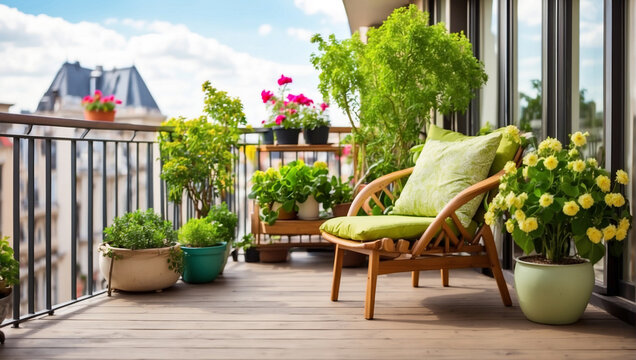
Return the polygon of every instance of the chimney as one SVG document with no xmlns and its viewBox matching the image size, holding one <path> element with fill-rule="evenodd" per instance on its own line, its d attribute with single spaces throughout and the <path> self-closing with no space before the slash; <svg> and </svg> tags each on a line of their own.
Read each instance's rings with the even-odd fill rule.
<svg viewBox="0 0 636 360">
<path fill-rule="evenodd" d="M 91 71 L 90 86 L 90 95 L 94 94 L 95 90 L 97 90 L 101 84 L 99 84 L 99 81 L 102 76 L 103 72 L 103 66 L 99 65 L 97 66 L 96 66 L 95 70 Z"/>
</svg>

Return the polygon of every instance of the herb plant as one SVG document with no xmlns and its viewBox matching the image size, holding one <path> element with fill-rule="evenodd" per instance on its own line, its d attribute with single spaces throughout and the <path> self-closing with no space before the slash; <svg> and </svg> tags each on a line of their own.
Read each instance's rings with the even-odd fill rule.
<svg viewBox="0 0 636 360">
<path fill-rule="evenodd" d="M 104 242 L 114 248 L 124 248 L 134 250 L 167 247 L 174 246 L 177 242 L 177 234 L 173 229 L 170 221 L 164 220 L 151 209 L 145 211 L 139 210 L 125 214 L 115 218 L 112 225 L 104 229 Z"/>
<path fill-rule="evenodd" d="M 350 177 L 347 181 L 343 182 L 340 178 L 336 176 L 332 176 L 330 180 L 331 192 L 330 192 L 326 202 L 323 202 L 323 208 L 327 209 L 331 208 L 335 205 L 348 203 L 353 200 L 353 189 L 349 182 L 353 179 Z"/>
<path fill-rule="evenodd" d="M 0 284 L 4 284 L 4 286 L 0 286 L 0 293 L 4 287 L 9 287 L 18 284 L 19 280 L 19 263 L 14 257 L 14 252 L 12 248 L 9 244 L 8 237 L 3 237 L 0 241 Z"/>
<path fill-rule="evenodd" d="M 238 216 L 229 210 L 227 204 L 224 202 L 219 205 L 211 207 L 211 208 L 206 218 L 209 222 L 215 222 L 220 225 L 216 228 L 217 233 L 216 236 L 222 241 L 230 243 L 234 241 L 235 237 L 235 231 L 238 221 Z"/>
<path fill-rule="evenodd" d="M 190 247 L 209 247 L 221 244 L 224 240 L 218 235 L 222 231 L 223 225 L 217 222 L 212 222 L 207 218 L 196 219 L 198 218 L 192 218 L 184 225 L 183 225 L 179 231 L 179 240 L 181 244 Z"/>
</svg>

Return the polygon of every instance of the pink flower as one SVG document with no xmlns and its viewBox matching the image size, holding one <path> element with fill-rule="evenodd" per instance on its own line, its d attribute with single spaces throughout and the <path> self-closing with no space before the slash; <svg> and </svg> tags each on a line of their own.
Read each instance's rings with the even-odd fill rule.
<svg viewBox="0 0 636 360">
<path fill-rule="evenodd" d="M 297 97 L 295 95 L 291 94 L 290 93 L 287 97 L 288 101 L 291 102 L 295 102 Z"/>
<path fill-rule="evenodd" d="M 269 102 L 273 105 L 276 104 L 276 100 L 274 99 L 273 99 Z"/>
<path fill-rule="evenodd" d="M 286 118 L 286 116 L 284 115 L 278 115 L 275 120 L 275 121 L 277 125 L 281 125 L 281 124 Z"/>
<path fill-rule="evenodd" d="M 265 124 L 266 121 L 264 120 L 262 120 L 261 124 Z"/>
<path fill-rule="evenodd" d="M 263 103 L 267 103 L 273 96 L 273 94 L 271 91 L 267 91 L 263 90 L 261 93 L 261 95 Z"/>
<path fill-rule="evenodd" d="M 290 110 L 289 108 L 289 113 L 292 115 L 297 113 L 297 110 L 292 108 Z"/>
<path fill-rule="evenodd" d="M 101 97 L 102 95 L 102 91 L 100 90 L 95 90 L 94 96 L 95 95 L 97 97 Z"/>
<path fill-rule="evenodd" d="M 329 104 L 323 103 L 319 105 L 321 106 L 320 107 L 323 112 L 329 107 Z"/>
<path fill-rule="evenodd" d="M 342 150 L 342 154 L 343 156 L 347 156 L 351 154 L 352 145 L 348 144 L 346 146 L 345 144 Z"/>
<path fill-rule="evenodd" d="M 281 76 L 277 81 L 279 86 L 281 86 L 292 82 L 292 78 L 284 76 L 282 73 Z"/>
<path fill-rule="evenodd" d="M 288 99 L 301 105 L 308 106 L 312 104 L 313 102 L 314 101 L 308 98 L 303 94 L 301 93 L 293 98 L 293 99 L 294 100 L 290 99 L 291 93 L 288 97 Z"/>
<path fill-rule="evenodd" d="M 93 102 L 93 98 L 89 95 L 88 95 L 83 98 L 82 103 L 91 103 Z"/>
<path fill-rule="evenodd" d="M 116 101 L 115 99 L 115 104 L 119 104 L 117 105 L 122 104 L 122 101 L 117 99 Z"/>
<path fill-rule="evenodd" d="M 284 101 L 284 106 L 287 107 L 290 102 L 291 101 Z"/>
</svg>

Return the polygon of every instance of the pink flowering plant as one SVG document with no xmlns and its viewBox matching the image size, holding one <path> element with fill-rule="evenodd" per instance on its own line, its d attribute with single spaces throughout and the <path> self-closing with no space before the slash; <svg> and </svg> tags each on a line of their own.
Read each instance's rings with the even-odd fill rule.
<svg viewBox="0 0 636 360">
<path fill-rule="evenodd" d="M 277 96 L 270 90 L 262 90 L 261 95 L 262 101 L 268 108 L 271 114 L 268 119 L 262 121 L 263 127 L 282 127 L 286 129 L 293 128 L 300 128 L 303 124 L 302 118 L 311 115 L 318 118 L 318 111 L 314 105 L 314 101 L 301 93 L 297 95 L 291 94 L 288 88 L 288 84 L 292 83 L 292 78 L 282 75 L 277 81 L 279 88 Z M 316 115 L 312 115 L 312 111 L 316 113 Z M 324 113 L 323 109 L 320 113 Z"/>
<path fill-rule="evenodd" d="M 82 101 L 82 104 L 86 110 L 91 111 L 98 111 L 107 112 L 114 111 L 116 105 L 122 104 L 122 101 L 115 98 L 113 94 L 104 97 L 101 90 L 95 90 L 94 94 L 93 96 L 89 95 L 85 96 Z"/>
<path fill-rule="evenodd" d="M 301 109 L 301 114 L 302 124 L 303 128 L 311 130 L 315 129 L 319 127 L 325 126 L 329 127 L 330 123 L 329 118 L 327 112 L 329 105 L 325 103 L 321 103 L 318 107 L 316 105 L 306 106 Z"/>
<path fill-rule="evenodd" d="M 596 159 L 583 157 L 580 149 L 586 145 L 588 133 L 575 132 L 571 137 L 571 144 L 565 149 L 558 140 L 549 138 L 540 143 L 537 150 L 526 155 L 519 169 L 513 161 L 506 164 L 499 188 L 499 192 L 492 201 L 484 218 L 487 224 L 493 224 L 497 218 L 505 218 L 505 228 L 527 255 L 534 251 L 552 263 L 563 263 L 572 254 L 585 258 L 596 264 L 605 254 L 605 245 L 609 246 L 610 254 L 617 257 L 622 251 L 623 240 L 627 238 L 632 219 L 628 203 L 621 193 L 629 183 L 628 173 L 617 169 L 613 183 L 610 174 L 597 163 Z"/>
</svg>

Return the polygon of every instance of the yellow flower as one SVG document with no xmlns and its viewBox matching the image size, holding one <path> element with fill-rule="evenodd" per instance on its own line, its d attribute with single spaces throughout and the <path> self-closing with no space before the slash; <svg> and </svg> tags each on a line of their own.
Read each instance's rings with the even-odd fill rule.
<svg viewBox="0 0 636 360">
<path fill-rule="evenodd" d="M 538 227 L 538 223 L 536 218 L 534 217 L 529 217 L 519 223 L 519 228 L 523 231 L 527 233 L 531 232 L 537 229 Z"/>
<path fill-rule="evenodd" d="M 514 223 L 512 219 L 508 219 L 505 224 L 506 225 L 506 229 L 508 233 L 512 233 L 514 231 L 515 227 Z"/>
<path fill-rule="evenodd" d="M 533 167 L 537 165 L 539 158 L 535 153 L 531 153 L 527 155 L 524 158 L 523 162 L 525 165 Z"/>
<path fill-rule="evenodd" d="M 515 193 L 510 192 L 505 198 L 505 201 L 508 207 L 509 208 L 513 206 L 514 206 L 515 202 L 516 202 L 516 198 L 514 194 Z"/>
<path fill-rule="evenodd" d="M 518 196 L 516 198 L 514 202 L 514 206 L 519 209 L 520 208 L 522 208 L 525 202 L 528 198 L 528 196 L 525 192 L 523 193 L 522 193 Z"/>
<path fill-rule="evenodd" d="M 575 161 L 568 163 L 571 164 L 571 168 L 576 172 L 582 172 L 585 168 L 585 162 L 581 160 L 575 160 Z"/>
<path fill-rule="evenodd" d="M 579 154 L 578 150 L 574 149 L 571 149 L 568 153 L 570 157 L 577 157 Z"/>
<path fill-rule="evenodd" d="M 521 222 L 525 220 L 526 218 L 526 217 L 525 213 L 521 210 L 516 210 L 514 214 L 514 216 L 517 220 L 517 221 Z"/>
<path fill-rule="evenodd" d="M 629 177 L 627 173 L 623 170 L 618 170 L 616 173 L 616 181 L 621 184 L 626 185 L 627 185 L 629 181 Z"/>
<path fill-rule="evenodd" d="M 525 180 L 526 179 L 528 178 L 528 169 L 529 169 L 528 167 L 524 167 L 522 171 L 522 174 Z"/>
<path fill-rule="evenodd" d="M 276 175 L 278 172 L 273 168 L 268 168 L 266 172 L 267 175 L 272 176 Z"/>
<path fill-rule="evenodd" d="M 506 183 L 500 183 L 499 187 L 499 191 L 504 191 L 506 189 L 507 185 Z"/>
<path fill-rule="evenodd" d="M 315 162 L 314 162 L 313 166 L 317 168 L 322 168 L 326 169 L 328 166 L 326 162 L 322 161 L 317 161 Z"/>
<path fill-rule="evenodd" d="M 545 208 L 546 207 L 550 206 L 553 202 L 553 195 L 552 195 L 548 193 L 545 193 L 540 197 L 539 202 L 540 206 Z"/>
<path fill-rule="evenodd" d="M 578 212 L 580 208 L 579 207 L 576 203 L 575 201 L 569 201 L 564 204 L 563 209 L 563 213 L 569 216 L 575 216 Z"/>
<path fill-rule="evenodd" d="M 619 223 L 619 229 L 625 229 L 626 231 L 629 229 L 630 225 L 630 220 L 627 218 L 622 218 Z"/>
<path fill-rule="evenodd" d="M 594 200 L 591 194 L 586 193 L 578 197 L 578 202 L 584 209 L 588 209 L 594 204 Z"/>
<path fill-rule="evenodd" d="M 586 143 L 586 136 L 582 133 L 579 131 L 578 131 L 571 135 L 571 140 L 574 144 L 575 146 L 580 147 L 584 146 Z"/>
<path fill-rule="evenodd" d="M 561 142 L 556 139 L 552 139 L 550 146 L 551 149 L 555 152 L 559 152 L 562 150 L 562 146 Z"/>
<path fill-rule="evenodd" d="M 596 159 L 594 158 L 589 158 L 588 160 L 587 158 L 587 162 L 590 166 L 595 168 L 598 167 L 598 163 Z"/>
<path fill-rule="evenodd" d="M 248 124 L 247 126 L 246 124 L 245 130 L 248 132 L 252 132 L 253 130 L 253 129 L 252 125 Z"/>
<path fill-rule="evenodd" d="M 596 181 L 596 185 L 604 192 L 606 192 L 610 191 L 611 182 L 609 178 L 607 176 L 603 175 L 599 175 L 595 180 Z"/>
<path fill-rule="evenodd" d="M 495 217 L 494 213 L 490 210 L 486 212 L 484 216 L 484 220 L 487 225 L 491 225 L 494 223 Z"/>
<path fill-rule="evenodd" d="M 602 230 L 603 236 L 605 241 L 608 241 L 615 237 L 617 230 L 615 225 L 609 225 L 603 229 Z"/>
<path fill-rule="evenodd" d="M 513 139 L 515 143 L 520 144 L 521 142 L 520 136 L 520 132 L 518 128 L 517 127 L 513 125 L 508 125 L 505 130 L 508 135 Z"/>
<path fill-rule="evenodd" d="M 596 244 L 600 242 L 602 237 L 602 232 L 594 227 L 591 227 L 587 229 L 586 234 L 590 241 Z"/>
<path fill-rule="evenodd" d="M 504 169 L 506 174 L 515 173 L 517 168 L 516 169 L 516 165 L 513 161 L 509 161 L 505 164 Z"/>
<path fill-rule="evenodd" d="M 621 241 L 625 239 L 627 235 L 627 231 L 628 230 L 619 228 L 616 232 L 616 240 Z"/>
<path fill-rule="evenodd" d="M 617 193 L 614 195 L 613 204 L 615 207 L 620 207 L 624 205 L 625 204 L 625 200 L 622 194 L 618 193 Z"/>
<path fill-rule="evenodd" d="M 558 161 L 556 157 L 552 155 L 544 159 L 544 166 L 550 171 L 555 169 L 558 165 Z"/>
</svg>

